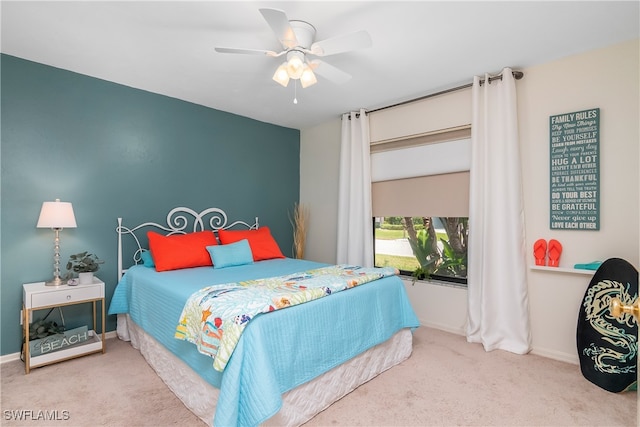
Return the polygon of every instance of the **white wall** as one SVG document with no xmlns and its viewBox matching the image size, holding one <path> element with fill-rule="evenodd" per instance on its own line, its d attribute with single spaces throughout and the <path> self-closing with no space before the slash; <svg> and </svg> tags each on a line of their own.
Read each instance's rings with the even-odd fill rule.
<svg viewBox="0 0 640 427">
<path fill-rule="evenodd" d="M 421 325 L 430 327 L 461 335 L 465 335 L 467 316 L 467 291 L 465 288 L 426 282 L 416 282 L 414 285 L 410 279 L 404 280 L 407 293 Z"/>
<path fill-rule="evenodd" d="M 636 266 L 640 265 L 639 199 L 640 195 L 639 161 L 640 157 L 639 110 L 640 99 L 639 40 L 585 53 L 523 70 L 526 77 L 517 82 L 520 136 L 522 159 L 527 247 L 531 248 L 538 238 L 555 238 L 563 242 L 564 252 L 561 258 L 561 267 L 570 267 L 576 263 L 618 257 L 626 259 Z M 601 116 L 600 163 L 601 218 L 599 231 L 553 231 L 549 229 L 549 115 L 600 107 Z M 335 262 L 340 119 L 301 132 L 301 201 L 311 206 L 311 221 L 307 250 L 308 258 L 325 262 Z M 528 279 L 533 346 L 534 352 L 558 359 L 578 363 L 575 336 L 578 309 L 589 281 L 589 276 L 528 270 Z M 408 281 L 407 288 L 413 305 L 423 324 L 462 334 L 466 320 L 466 291 L 439 285 L 419 283 L 413 286 Z M 414 110 L 404 105 L 405 112 Z M 379 131 L 372 129 L 372 135 Z"/>
<path fill-rule="evenodd" d="M 337 219 L 338 209 L 337 204 L 339 183 L 338 178 L 340 150 L 341 121 L 340 118 L 301 132 L 300 158 L 300 203 L 309 207 L 310 213 L 310 226 L 307 236 L 307 242 L 305 250 L 305 258 L 321 262 L 332 264 L 336 263 L 336 247 Z"/>
<path fill-rule="evenodd" d="M 570 267 L 578 263 L 617 257 L 626 259 L 639 268 L 639 177 L 638 173 L 639 139 L 639 44 L 636 40 L 607 48 L 593 51 L 527 69 L 524 78 L 518 85 L 518 101 L 520 132 L 522 146 L 527 244 L 530 248 L 538 238 L 557 238 L 564 246 L 560 267 Z M 600 107 L 600 231 L 549 230 L 549 136 L 548 121 L 550 115 Z M 581 275 L 528 271 L 531 323 L 534 349 L 537 353 L 560 357 L 565 354 L 577 362 L 575 338 L 577 315 L 589 278 Z"/>
</svg>

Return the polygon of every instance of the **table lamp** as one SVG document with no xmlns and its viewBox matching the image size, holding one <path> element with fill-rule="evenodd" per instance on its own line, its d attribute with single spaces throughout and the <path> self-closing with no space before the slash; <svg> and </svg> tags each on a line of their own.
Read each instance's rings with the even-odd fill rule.
<svg viewBox="0 0 640 427">
<path fill-rule="evenodd" d="M 61 202 L 59 198 L 52 202 L 43 202 L 39 218 L 37 224 L 37 228 L 49 228 L 53 229 L 55 233 L 54 246 L 54 276 L 52 281 L 46 282 L 46 286 L 59 286 L 63 284 L 60 274 L 60 243 L 59 232 L 64 228 L 75 228 L 77 227 L 72 205 L 70 202 Z"/>
</svg>

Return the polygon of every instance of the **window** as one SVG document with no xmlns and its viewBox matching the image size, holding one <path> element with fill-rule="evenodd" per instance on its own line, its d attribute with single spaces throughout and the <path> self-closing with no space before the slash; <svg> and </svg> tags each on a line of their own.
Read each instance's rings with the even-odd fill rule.
<svg viewBox="0 0 640 427">
<path fill-rule="evenodd" d="M 420 279 L 425 278 L 462 284 L 467 284 L 467 262 L 468 218 L 464 217 L 411 217 L 389 216 L 374 218 L 374 262 L 377 267 L 391 266 L 399 269 L 401 274 L 419 276 Z"/>
<path fill-rule="evenodd" d="M 469 127 L 420 136 L 377 143 L 371 146 L 372 172 L 372 204 L 374 219 L 374 262 L 376 266 L 392 266 L 398 268 L 402 274 L 412 275 L 421 273 L 433 280 L 444 281 L 467 285 L 467 259 L 470 149 Z"/>
</svg>

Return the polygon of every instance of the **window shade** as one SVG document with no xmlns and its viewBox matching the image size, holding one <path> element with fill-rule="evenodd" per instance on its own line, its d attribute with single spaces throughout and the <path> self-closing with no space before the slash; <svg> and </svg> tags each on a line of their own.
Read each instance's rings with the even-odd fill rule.
<svg viewBox="0 0 640 427">
<path fill-rule="evenodd" d="M 456 127 L 471 123 L 471 88 L 468 88 L 415 101 L 411 103 L 371 112 L 369 116 L 371 141 L 382 141 Z"/>
<path fill-rule="evenodd" d="M 394 150 L 436 143 L 465 139 L 471 138 L 471 129 L 469 124 L 457 127 L 422 133 L 417 135 L 407 136 L 381 141 L 371 142 L 370 153 L 375 153 L 383 151 Z"/>
<path fill-rule="evenodd" d="M 370 113 L 372 193 L 373 216 L 423 216 L 468 217 L 469 191 L 469 171 L 471 159 L 471 88 L 421 100 L 417 102 Z"/>
<path fill-rule="evenodd" d="M 460 140 L 429 144 L 373 153 L 371 155 L 371 178 L 373 182 L 451 173 L 470 170 L 471 154 L 470 139 Z"/>
<path fill-rule="evenodd" d="M 372 183 L 372 201 L 374 217 L 393 216 L 430 216 L 453 217 L 469 217 L 469 171 L 454 173 L 442 174 L 376 182 Z"/>
</svg>

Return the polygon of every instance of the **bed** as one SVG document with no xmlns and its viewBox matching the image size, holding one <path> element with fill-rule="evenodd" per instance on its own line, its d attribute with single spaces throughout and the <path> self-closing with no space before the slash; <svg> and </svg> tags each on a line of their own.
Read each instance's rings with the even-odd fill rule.
<svg viewBox="0 0 640 427">
<path fill-rule="evenodd" d="M 179 206 L 168 213 L 166 225 L 150 222 L 127 228 L 118 217 L 118 282 L 108 312 L 117 315 L 117 334 L 120 339 L 130 341 L 185 406 L 207 424 L 216 426 L 247 425 L 300 425 L 360 385 L 411 356 L 412 332 L 419 324 L 399 277 L 392 275 L 303 303 L 255 316 L 246 324 L 223 370 L 214 369 L 211 355 L 203 354 L 192 342 L 176 338 L 176 332 L 189 298 L 203 288 L 263 279 L 295 276 L 299 273 L 334 268 L 325 264 L 277 256 L 258 248 L 254 236 L 268 234 L 268 227 L 260 227 L 258 222 L 229 221 L 223 209 L 211 208 L 199 212 Z M 159 271 L 160 252 L 154 245 L 157 233 L 168 239 L 177 236 L 193 236 L 203 231 L 212 231 L 217 242 L 237 230 L 238 237 L 249 236 L 253 256 L 262 252 L 263 258 L 222 268 L 220 263 Z M 242 239 L 236 243 L 222 242 L 225 250 L 246 241 Z"/>
</svg>

